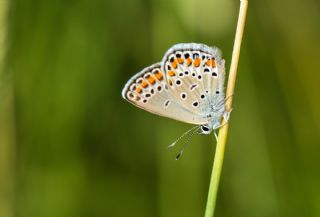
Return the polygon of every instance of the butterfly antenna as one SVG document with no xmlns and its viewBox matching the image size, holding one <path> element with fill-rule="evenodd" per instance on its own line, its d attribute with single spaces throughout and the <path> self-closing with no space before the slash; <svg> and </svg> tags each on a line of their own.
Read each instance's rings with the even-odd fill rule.
<svg viewBox="0 0 320 217">
<path fill-rule="evenodd" d="M 192 131 L 196 129 L 197 128 L 199 128 L 199 126 L 194 126 L 196 127 L 193 127 L 181 135 L 181 136 L 168 146 L 168 150 L 169 149 L 175 146 L 177 143 L 178 142 Z"/>
<path fill-rule="evenodd" d="M 189 137 L 187 137 L 185 142 L 178 154 L 177 154 L 175 159 L 178 160 L 179 160 L 187 146 L 190 144 L 189 141 L 194 134 L 200 129 L 200 126 L 196 126 L 198 127 L 187 136 Z"/>
</svg>

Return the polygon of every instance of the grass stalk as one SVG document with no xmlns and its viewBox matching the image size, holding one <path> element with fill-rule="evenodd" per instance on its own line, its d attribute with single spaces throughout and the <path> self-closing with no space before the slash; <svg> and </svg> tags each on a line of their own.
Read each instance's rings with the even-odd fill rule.
<svg viewBox="0 0 320 217">
<path fill-rule="evenodd" d="M 221 173 L 224 158 L 225 148 L 229 126 L 229 123 L 225 123 L 225 120 L 223 120 L 223 127 L 220 128 L 218 138 L 214 160 L 210 183 L 206 208 L 205 213 L 205 217 L 213 217 L 214 215 L 215 208 L 218 189 Z M 235 38 L 230 69 L 226 93 L 226 96 L 232 96 L 234 92 L 237 73 L 238 61 L 239 63 L 240 50 L 242 39 L 245 23 L 248 4 L 248 0 L 240 0 L 240 7 L 238 20 Z M 229 97 L 231 98 L 226 101 L 226 111 L 231 111 L 232 105 L 233 97 Z"/>
</svg>

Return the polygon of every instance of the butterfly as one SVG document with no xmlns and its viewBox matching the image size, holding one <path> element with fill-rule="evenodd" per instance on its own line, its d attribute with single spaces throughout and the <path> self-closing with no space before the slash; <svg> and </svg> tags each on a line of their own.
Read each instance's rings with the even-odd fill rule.
<svg viewBox="0 0 320 217">
<path fill-rule="evenodd" d="M 229 113 L 225 109 L 225 104 L 226 98 L 224 92 L 225 68 L 225 60 L 222 59 L 221 52 L 218 48 L 196 43 L 181 43 L 173 46 L 166 52 L 161 62 L 157 63 L 145 68 L 134 76 L 128 81 L 123 89 L 122 94 L 123 98 L 138 107 L 152 113 L 187 123 L 197 125 L 189 131 L 199 130 L 199 133 L 207 135 L 221 127 L 221 122 L 222 116 L 227 122 Z"/>
</svg>

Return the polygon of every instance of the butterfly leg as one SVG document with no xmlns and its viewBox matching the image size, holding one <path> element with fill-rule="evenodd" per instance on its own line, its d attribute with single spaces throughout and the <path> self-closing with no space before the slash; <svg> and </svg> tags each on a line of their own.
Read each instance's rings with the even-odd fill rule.
<svg viewBox="0 0 320 217">
<path fill-rule="evenodd" d="M 214 131 L 214 135 L 217 142 L 218 142 L 218 137 L 215 129 Z"/>
<path fill-rule="evenodd" d="M 213 126 L 214 136 L 215 134 L 216 140 L 217 138 L 216 130 L 222 127 L 228 123 L 230 116 L 231 111 L 232 113 L 232 108 L 231 110 L 227 112 L 226 110 L 223 115 L 223 119 L 225 120 L 224 123 L 220 123 L 219 125 L 215 126 Z"/>
<path fill-rule="evenodd" d="M 233 109 L 229 110 L 231 111 L 225 111 L 223 115 L 223 117 L 226 123 L 229 121 L 230 115 Z"/>
</svg>

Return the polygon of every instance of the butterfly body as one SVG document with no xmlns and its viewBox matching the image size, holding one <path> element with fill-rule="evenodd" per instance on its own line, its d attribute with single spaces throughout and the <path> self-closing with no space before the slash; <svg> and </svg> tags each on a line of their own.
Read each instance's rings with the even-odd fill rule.
<svg viewBox="0 0 320 217">
<path fill-rule="evenodd" d="M 154 64 L 144 69 L 129 80 L 122 91 L 122 96 L 131 103 L 138 107 L 155 114 L 188 123 L 200 125 L 200 134 L 210 134 L 211 131 L 218 129 L 221 125 L 221 118 L 225 116 L 225 98 L 224 91 L 225 63 L 221 56 L 220 49 L 209 47 L 203 44 L 190 43 L 176 44 L 168 50 L 160 63 Z"/>
</svg>

